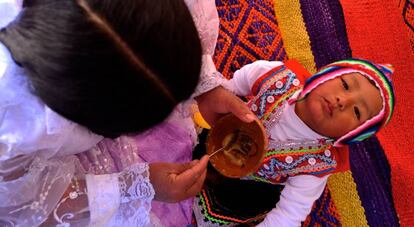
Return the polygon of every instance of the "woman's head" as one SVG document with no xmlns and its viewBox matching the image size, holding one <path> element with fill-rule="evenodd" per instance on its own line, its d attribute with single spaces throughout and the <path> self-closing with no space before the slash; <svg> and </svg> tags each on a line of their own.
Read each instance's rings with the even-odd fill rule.
<svg viewBox="0 0 414 227">
<path fill-rule="evenodd" d="M 201 66 L 201 46 L 197 31 L 184 1 L 176 0 L 165 0 L 161 5 L 158 1 L 148 0 L 34 0 L 24 2 L 25 7 L 17 19 L 0 32 L 0 40 L 10 51 L 16 62 L 26 69 L 35 93 L 52 109 L 67 118 L 87 127 L 94 132 L 106 136 L 114 137 L 124 133 L 141 131 L 163 120 L 178 102 L 188 98 L 196 86 Z"/>
</svg>

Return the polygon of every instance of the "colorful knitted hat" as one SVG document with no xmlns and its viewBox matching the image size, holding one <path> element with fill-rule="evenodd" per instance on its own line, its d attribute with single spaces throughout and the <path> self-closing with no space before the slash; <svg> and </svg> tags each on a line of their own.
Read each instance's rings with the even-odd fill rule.
<svg viewBox="0 0 414 227">
<path fill-rule="evenodd" d="M 381 95 L 383 99 L 383 107 L 379 114 L 366 121 L 358 127 L 335 141 L 334 146 L 341 146 L 361 141 L 371 136 L 388 123 L 392 115 L 394 107 L 394 92 L 390 76 L 394 71 L 391 65 L 385 65 L 375 64 L 369 61 L 360 59 L 347 59 L 332 63 L 322 68 L 314 75 L 306 80 L 303 90 L 298 98 L 300 99 L 306 97 L 306 95 L 319 85 L 327 81 L 342 75 L 357 72 L 375 82 L 376 87 L 380 90 Z"/>
</svg>

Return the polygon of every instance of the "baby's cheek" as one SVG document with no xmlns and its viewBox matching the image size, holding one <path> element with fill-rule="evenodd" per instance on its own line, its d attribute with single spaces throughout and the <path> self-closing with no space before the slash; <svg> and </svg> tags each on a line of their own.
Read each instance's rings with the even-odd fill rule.
<svg viewBox="0 0 414 227">
<path fill-rule="evenodd" d="M 354 120 L 345 114 L 337 114 L 335 118 L 334 117 L 330 123 L 330 129 L 333 136 L 337 138 L 341 137 L 349 132 L 353 129 L 357 127 L 357 126 L 354 121 Z"/>
<path fill-rule="evenodd" d="M 351 119 L 345 122 L 347 123 L 341 127 L 344 129 L 343 133 L 344 135 L 355 129 L 359 126 L 362 125 L 355 119 Z"/>
</svg>

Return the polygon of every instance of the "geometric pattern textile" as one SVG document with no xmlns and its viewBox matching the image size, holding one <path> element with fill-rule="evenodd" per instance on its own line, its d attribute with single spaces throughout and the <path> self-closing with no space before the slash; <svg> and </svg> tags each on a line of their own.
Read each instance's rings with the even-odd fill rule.
<svg viewBox="0 0 414 227">
<path fill-rule="evenodd" d="M 282 61 L 286 60 L 286 55 L 281 37 L 274 14 L 273 3 L 271 0 L 216 0 L 216 5 L 220 19 L 220 26 L 214 59 L 217 69 L 227 78 L 231 78 L 234 72 L 243 66 L 254 61 L 261 59 Z"/>
</svg>

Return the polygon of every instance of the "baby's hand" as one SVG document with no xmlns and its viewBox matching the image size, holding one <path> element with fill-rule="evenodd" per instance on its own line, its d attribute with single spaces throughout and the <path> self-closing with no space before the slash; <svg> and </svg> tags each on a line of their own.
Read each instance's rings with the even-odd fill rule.
<svg viewBox="0 0 414 227">
<path fill-rule="evenodd" d="M 200 160 L 194 160 L 191 162 L 182 164 L 176 163 L 153 163 L 149 165 L 150 177 L 150 181 L 155 190 L 155 200 L 166 202 L 178 202 L 196 195 L 200 191 L 206 177 L 208 160 L 209 160 L 207 155 Z"/>
</svg>

